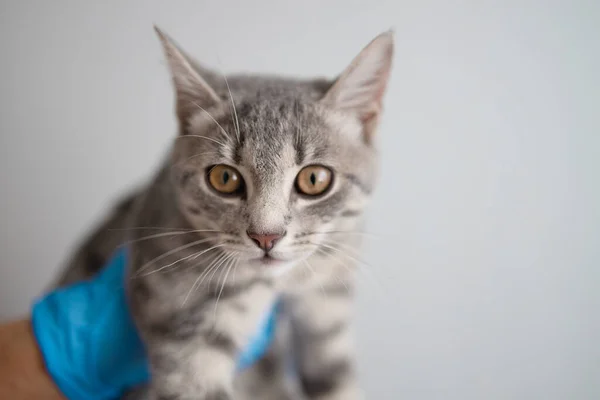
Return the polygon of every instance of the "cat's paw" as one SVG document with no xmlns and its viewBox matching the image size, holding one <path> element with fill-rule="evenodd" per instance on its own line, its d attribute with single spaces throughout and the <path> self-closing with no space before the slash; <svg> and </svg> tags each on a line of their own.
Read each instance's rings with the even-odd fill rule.
<svg viewBox="0 0 600 400">
<path fill-rule="evenodd" d="M 237 397 L 232 395 L 226 391 L 222 390 L 215 390 L 208 392 L 191 397 L 189 393 L 183 396 L 179 396 L 174 394 L 164 395 L 154 395 L 149 394 L 149 397 L 145 397 L 138 399 L 136 396 L 135 400 L 200 400 L 237 400 Z M 129 400 L 129 398 L 126 399 Z"/>
</svg>

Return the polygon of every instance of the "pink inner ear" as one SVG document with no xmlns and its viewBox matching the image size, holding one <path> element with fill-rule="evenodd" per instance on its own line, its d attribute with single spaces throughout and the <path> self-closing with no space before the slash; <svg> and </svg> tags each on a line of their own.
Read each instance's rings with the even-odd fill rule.
<svg viewBox="0 0 600 400">
<path fill-rule="evenodd" d="M 362 124 L 362 133 L 363 139 L 367 144 L 371 144 L 374 136 L 376 132 L 379 120 L 380 109 L 373 109 L 366 113 L 361 116 L 360 120 Z"/>
<path fill-rule="evenodd" d="M 375 118 L 377 117 L 378 113 L 379 112 L 374 110 L 372 111 L 371 111 L 362 115 L 360 119 L 360 120 L 363 124 L 367 124 Z"/>
<path fill-rule="evenodd" d="M 370 107 L 368 111 L 363 114 L 360 119 L 365 124 L 372 120 L 374 118 L 380 113 L 384 94 L 385 92 L 385 86 L 380 84 L 379 88 L 375 94 L 374 101 L 373 105 Z"/>
</svg>

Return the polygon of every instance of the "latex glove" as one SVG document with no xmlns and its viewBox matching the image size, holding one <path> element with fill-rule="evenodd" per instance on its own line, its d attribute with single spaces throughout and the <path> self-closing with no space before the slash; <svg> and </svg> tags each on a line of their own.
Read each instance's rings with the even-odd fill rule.
<svg viewBox="0 0 600 400">
<path fill-rule="evenodd" d="M 71 400 L 105 400 L 118 398 L 127 390 L 148 381 L 150 375 L 145 351 L 130 315 L 125 295 L 125 285 L 126 251 L 121 249 L 109 262 L 99 275 L 91 280 L 60 289 L 48 294 L 35 303 L 32 310 L 32 320 L 33 330 L 49 373 L 64 395 Z M 265 320 L 250 345 L 240 357 L 239 368 L 243 369 L 257 361 L 267 349 L 274 335 L 276 307 L 266 313 Z"/>
</svg>

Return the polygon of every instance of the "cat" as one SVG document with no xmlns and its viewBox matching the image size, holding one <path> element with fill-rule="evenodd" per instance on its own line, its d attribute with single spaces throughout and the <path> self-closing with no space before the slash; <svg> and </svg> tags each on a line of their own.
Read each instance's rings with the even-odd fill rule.
<svg viewBox="0 0 600 400">
<path fill-rule="evenodd" d="M 383 112 L 383 100 L 391 71 L 394 48 L 393 31 L 384 32 L 371 41 L 337 78 L 296 79 L 262 75 L 236 75 L 225 77 L 199 64 L 159 28 L 155 28 L 165 52 L 175 92 L 175 111 L 179 130 L 166 161 L 147 185 L 131 192 L 76 251 L 58 281 L 59 286 L 85 279 L 98 272 L 117 247 L 126 244 L 129 258 L 127 288 L 132 314 L 148 350 L 152 379 L 141 397 L 158 400 L 284 399 L 291 395 L 284 384 L 290 351 L 301 397 L 316 400 L 353 400 L 365 397 L 358 382 L 351 324 L 356 252 L 360 246 L 364 211 L 375 188 L 378 175 L 377 129 Z M 237 357 L 255 331 L 264 313 L 277 301 L 281 305 L 275 343 L 256 365 L 238 375 L 236 371 Z"/>
</svg>

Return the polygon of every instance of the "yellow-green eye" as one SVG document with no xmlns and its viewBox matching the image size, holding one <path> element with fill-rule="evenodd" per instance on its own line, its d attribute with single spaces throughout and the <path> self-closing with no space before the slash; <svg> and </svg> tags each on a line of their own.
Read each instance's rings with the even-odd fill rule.
<svg viewBox="0 0 600 400">
<path fill-rule="evenodd" d="M 326 192 L 331 185 L 333 176 L 332 171 L 328 168 L 318 165 L 312 165 L 304 168 L 300 171 L 296 179 L 296 188 L 301 193 L 308 196 L 317 196 Z"/>
<path fill-rule="evenodd" d="M 243 179 L 240 173 L 235 169 L 226 165 L 216 165 L 209 170 L 208 175 L 208 181 L 213 188 L 220 193 L 227 194 L 233 194 L 243 189 Z"/>
</svg>

